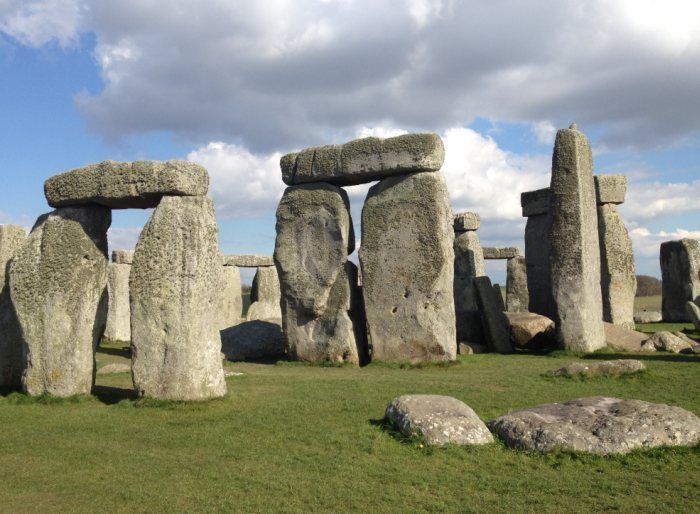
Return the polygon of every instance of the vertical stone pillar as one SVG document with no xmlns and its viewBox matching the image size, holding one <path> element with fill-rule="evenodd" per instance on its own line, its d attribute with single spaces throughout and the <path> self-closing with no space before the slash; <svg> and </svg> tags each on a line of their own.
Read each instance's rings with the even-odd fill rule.
<svg viewBox="0 0 700 514">
<path fill-rule="evenodd" d="M 480 225 L 480 218 L 477 213 L 465 212 L 454 215 L 453 225 L 455 233 L 454 246 L 454 295 L 457 341 L 462 342 L 484 343 L 484 336 L 477 302 L 474 278 L 485 275 L 485 269 L 482 249 L 479 238 L 476 232 Z"/>
<path fill-rule="evenodd" d="M 368 330 L 373 352 L 372 358 L 381 361 L 413 362 L 454 360 L 456 356 L 455 314 L 453 285 L 454 275 L 454 242 L 453 219 L 447 190 L 442 174 L 425 172 L 383 179 L 369 190 L 362 213 L 362 241 L 360 256 Z"/>
<path fill-rule="evenodd" d="M 549 214 L 550 194 L 549 187 L 537 190 L 521 193 L 522 216 L 527 217 L 525 232 L 525 258 L 528 292 L 528 311 L 554 319 L 554 302 L 552 296 L 550 270 L 550 251 L 549 232 L 552 218 Z"/>
<path fill-rule="evenodd" d="M 112 252 L 112 261 L 108 266 L 107 290 L 108 294 L 108 310 L 106 326 L 104 334 L 104 339 L 115 341 L 131 341 L 129 294 L 129 278 L 133 256 L 133 252 L 119 250 Z"/>
<path fill-rule="evenodd" d="M 94 206 L 60 208 L 39 218 L 31 232 L 11 262 L 9 276 L 11 297 L 20 325 L 26 353 L 26 366 L 22 380 L 23 390 L 32 396 L 45 394 L 63 397 L 90 393 L 94 380 L 94 351 L 104 331 L 107 311 L 107 230 L 111 223 L 111 212 L 109 208 Z"/>
<path fill-rule="evenodd" d="M 573 123 L 570 128 L 559 130 L 556 137 L 552 165 L 550 214 L 552 219 L 549 235 L 551 250 L 551 285 L 554 302 L 557 339 L 561 347 L 568 350 L 591 352 L 606 345 L 602 319 L 602 299 L 600 281 L 600 255 L 592 156 L 589 141 Z"/>
<path fill-rule="evenodd" d="M 274 266 L 266 267 L 257 267 L 253 281 L 251 291 L 251 302 L 247 315 L 247 320 L 281 319 L 281 314 L 280 301 L 281 297 L 280 284 L 276 268 Z"/>
<path fill-rule="evenodd" d="M 289 358 L 307 361 L 325 361 L 361 364 L 366 361 L 365 327 L 362 323 L 361 306 L 357 302 L 357 275 L 354 266 L 347 261 L 348 254 L 354 250 L 355 242 L 347 194 L 341 188 L 325 183 L 311 183 L 287 188 L 278 206 L 274 258 L 281 288 L 282 321 Z M 257 299 L 261 294 L 262 279 L 258 280 Z"/>
<path fill-rule="evenodd" d="M 506 310 L 509 312 L 528 312 L 528 307 L 529 299 L 526 264 L 525 257 L 515 257 L 507 259 L 506 303 Z"/>
<path fill-rule="evenodd" d="M 25 240 L 26 234 L 23 227 L 16 225 L 0 225 L 0 386 L 17 387 L 21 386 L 21 378 L 24 365 L 22 355 L 22 341 L 21 330 L 17 316 L 11 301 L 9 283 L 7 271 L 10 262 Z"/>
<path fill-rule="evenodd" d="M 219 332 L 220 314 L 216 311 L 220 304 L 220 288 L 223 263 L 219 247 L 217 226 L 212 200 L 203 196 L 178 197 L 164 196 L 143 229 L 136 247 L 130 278 L 132 343 L 132 373 L 135 386 L 140 395 L 161 399 L 182 400 L 201 400 L 225 395 L 226 389 L 221 358 L 221 341 Z"/>
<path fill-rule="evenodd" d="M 686 301 L 696 301 L 700 295 L 700 243 L 694 239 L 682 239 L 675 241 L 668 241 L 661 244 L 660 249 L 660 261 L 662 276 L 662 317 L 665 322 L 692 322 L 685 308 Z"/>
<path fill-rule="evenodd" d="M 601 280 L 603 314 L 602 320 L 634 330 L 634 299 L 636 292 L 636 271 L 632 243 L 624 223 L 615 205 L 624 203 L 627 183 L 625 175 L 616 174 L 595 176 L 598 219 L 598 229 L 600 241 Z"/>
<path fill-rule="evenodd" d="M 240 269 L 234 265 L 223 265 L 221 276 L 222 284 L 220 290 L 220 320 L 218 328 L 222 330 L 238 325 L 241 322 L 243 305 L 240 274 Z"/>
</svg>

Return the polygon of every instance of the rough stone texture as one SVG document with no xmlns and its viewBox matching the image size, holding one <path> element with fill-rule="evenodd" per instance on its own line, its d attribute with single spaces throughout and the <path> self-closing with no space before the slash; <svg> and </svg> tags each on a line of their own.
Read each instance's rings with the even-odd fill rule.
<svg viewBox="0 0 700 514">
<path fill-rule="evenodd" d="M 408 175 L 384 179 L 369 190 L 362 213 L 362 242 L 360 253 L 369 338 L 373 349 L 373 359 L 381 361 L 410 362 L 454 360 L 456 356 L 455 313 L 453 293 L 454 267 L 454 243 L 453 220 L 446 184 L 440 173 L 416 173 Z"/>
<path fill-rule="evenodd" d="M 606 322 L 604 322 L 604 328 L 606 343 L 607 346 L 616 351 L 631 352 L 635 352 L 646 351 L 643 347 L 645 341 L 649 338 L 648 334 L 628 329 L 624 327 Z"/>
<path fill-rule="evenodd" d="M 458 353 L 464 355 L 478 354 L 483 353 L 487 353 L 490 351 L 487 345 L 483 344 L 467 342 L 460 342 L 458 345 Z"/>
<path fill-rule="evenodd" d="M 272 267 L 262 267 L 257 270 L 253 280 L 251 291 L 251 304 L 247 313 L 247 321 L 259 319 L 274 319 L 282 317 L 280 305 L 281 293 L 279 280 L 276 268 Z"/>
<path fill-rule="evenodd" d="M 634 300 L 637 288 L 636 273 L 632 243 L 623 221 L 614 204 L 606 203 L 597 207 L 598 215 L 598 230 L 600 242 L 601 283 L 603 311 L 603 320 L 634 330 Z"/>
<path fill-rule="evenodd" d="M 493 437 L 483 422 L 469 406 L 453 397 L 436 395 L 404 395 L 396 398 L 388 405 L 384 418 L 391 423 L 402 433 L 409 436 L 416 435 L 421 436 L 426 444 L 438 446 L 449 444 L 466 445 L 487 444 L 493 442 Z"/>
<path fill-rule="evenodd" d="M 546 214 L 549 212 L 550 202 L 550 188 L 544 188 L 542 189 L 521 193 L 521 197 L 522 217 L 528 217 Z"/>
<path fill-rule="evenodd" d="M 131 373 L 131 368 L 130 364 L 122 363 L 111 363 L 97 369 L 96 375 L 105 375 L 119 373 Z"/>
<path fill-rule="evenodd" d="M 144 228 L 137 244 L 130 279 L 132 330 L 132 370 L 135 387 L 140 395 L 156 398 L 178 400 L 201 400 L 225 395 L 226 388 L 220 355 L 221 343 L 218 327 L 220 320 L 219 314 L 222 259 L 219 251 L 218 232 L 212 201 L 205 197 L 174 197 L 166 196 L 161 201 Z"/>
<path fill-rule="evenodd" d="M 653 334 L 649 337 L 647 341 L 649 344 L 653 344 L 656 350 L 674 353 L 691 353 L 694 346 L 691 342 L 669 331 L 661 331 Z"/>
<path fill-rule="evenodd" d="M 201 196 L 207 193 L 210 178 L 205 168 L 189 161 L 173 160 L 164 162 L 156 161 L 118 162 L 106 161 L 71 170 L 51 177 L 44 183 L 44 190 L 48 203 L 53 207 L 89 204 L 97 204 L 116 209 L 129 208 L 155 208 L 163 196 Z"/>
<path fill-rule="evenodd" d="M 559 368 L 551 373 L 555 376 L 565 376 L 569 377 L 578 376 L 583 376 L 587 377 L 598 376 L 614 377 L 642 372 L 646 370 L 644 363 L 638 360 L 628 359 L 616 359 L 618 360 L 585 362 L 573 362 L 563 367 Z"/>
<path fill-rule="evenodd" d="M 454 215 L 453 221 L 453 225 L 455 232 L 475 231 L 479 228 L 481 221 L 479 214 L 474 212 L 463 212 Z"/>
<path fill-rule="evenodd" d="M 221 332 L 222 350 L 227 360 L 234 361 L 259 360 L 284 357 L 285 351 L 285 342 L 280 319 L 258 320 L 248 321 L 227 329 Z"/>
<path fill-rule="evenodd" d="M 112 262 L 116 264 L 126 264 L 130 265 L 133 264 L 133 260 L 134 250 L 112 250 Z"/>
<path fill-rule="evenodd" d="M 682 239 L 677 241 L 670 241 L 662 243 L 660 247 L 660 262 L 662 274 L 662 314 L 664 322 L 690 322 L 685 306 L 687 301 L 695 301 L 700 295 L 700 243 L 694 239 Z"/>
<path fill-rule="evenodd" d="M 585 452 L 602 455 L 613 454 L 623 454 L 638 448 L 650 448 L 660 446 L 670 446 L 693 445 L 700 441 L 700 419 L 692 413 L 679 407 L 650 403 L 638 400 L 624 400 L 606 397 L 586 397 L 562 403 L 547 404 L 506 414 L 487 423 L 488 427 L 510 447 L 545 452 L 560 450 Z"/>
<path fill-rule="evenodd" d="M 218 307 L 219 319 L 218 329 L 223 330 L 241 323 L 243 304 L 240 273 L 239 267 L 233 266 L 223 266 L 220 272 L 221 285 L 218 289 L 220 306 Z"/>
<path fill-rule="evenodd" d="M 528 310 L 551 318 L 555 317 L 554 301 L 552 295 L 550 269 L 550 253 L 549 233 L 551 222 L 551 216 L 546 214 L 529 217 L 526 223 L 525 232 L 525 254 L 529 300 Z"/>
<path fill-rule="evenodd" d="M 626 194 L 627 184 L 627 179 L 625 175 L 619 174 L 609 174 L 605 175 L 598 175 L 594 177 L 597 204 L 619 204 L 624 203 Z"/>
<path fill-rule="evenodd" d="M 16 225 L 0 225 L 0 386 L 20 387 L 23 367 L 21 329 L 11 300 L 7 270 L 10 262 L 25 240 L 26 234 L 23 227 Z"/>
<path fill-rule="evenodd" d="M 517 257 L 507 260 L 506 269 L 507 273 L 506 286 L 506 310 L 510 312 L 528 312 L 529 297 L 527 279 L 527 271 L 526 262 L 524 257 Z"/>
<path fill-rule="evenodd" d="M 552 218 L 550 230 L 551 284 L 554 303 L 557 340 L 562 348 L 573 351 L 593 351 L 606 345 L 602 319 L 602 301 L 600 279 L 601 275 L 599 242 L 594 184 L 592 169 L 592 156 L 588 139 L 572 125 L 572 128 L 559 130 L 556 137 L 552 165 L 550 214 Z"/>
<path fill-rule="evenodd" d="M 22 380 L 23 391 L 31 395 L 46 394 L 63 397 L 90 393 L 94 379 L 94 351 L 104 331 L 107 312 L 107 231 L 111 222 L 111 211 L 98 205 L 73 208 L 61 208 L 40 217 L 28 237 L 11 262 L 9 276 L 11 297 L 21 328 L 26 358 L 26 366 Z"/>
<path fill-rule="evenodd" d="M 325 182 L 337 185 L 352 185 L 370 182 L 392 176 L 416 172 L 433 172 L 440 169 L 444 160 L 444 145 L 439 135 L 430 133 L 415 133 L 385 139 L 370 137 L 354 140 L 343 145 L 330 145 L 310 148 L 283 156 L 280 163 L 284 183 L 288 185 L 313 182 Z"/>
<path fill-rule="evenodd" d="M 692 301 L 688 301 L 686 304 L 686 310 L 687 314 L 694 326 L 696 330 L 700 331 L 700 308 L 696 303 Z"/>
<path fill-rule="evenodd" d="M 284 333 L 290 358 L 299 360 L 345 362 L 360 364 L 365 362 L 367 354 L 361 300 L 357 285 L 356 267 L 347 261 L 348 253 L 354 250 L 355 244 L 347 194 L 340 188 L 324 183 L 288 187 L 277 209 L 277 233 L 274 256 L 282 294 L 281 306 Z"/>
<path fill-rule="evenodd" d="M 510 327 L 510 336 L 511 340 L 516 346 L 524 348 L 535 349 L 552 346 L 555 340 L 554 330 L 554 322 L 550 319 L 546 317 L 535 313 L 525 312 L 506 312 Z"/>
<path fill-rule="evenodd" d="M 692 347 L 693 347 L 697 346 L 700 342 L 688 336 L 688 335 L 681 331 L 676 331 L 672 333 L 687 343 Z"/>
<path fill-rule="evenodd" d="M 501 248 L 487 247 L 483 247 L 483 258 L 491 260 L 492 259 L 511 259 L 520 256 L 520 250 L 515 247 L 505 247 Z"/>
<path fill-rule="evenodd" d="M 476 231 L 456 232 L 454 242 L 454 298 L 457 340 L 478 343 L 485 341 L 473 281 L 476 276 L 485 276 L 484 262 L 480 242 Z"/>
<path fill-rule="evenodd" d="M 479 308 L 482 318 L 483 326 L 487 344 L 492 351 L 500 353 L 511 353 L 514 349 L 510 337 L 510 332 L 509 321 L 498 300 L 500 293 L 495 291 L 488 276 L 474 278 L 474 284 L 476 289 Z"/>
<path fill-rule="evenodd" d="M 639 324 L 650 323 L 657 323 L 662 321 L 662 316 L 661 312 L 657 311 L 639 311 L 634 313 L 634 322 Z"/>
<path fill-rule="evenodd" d="M 258 268 L 275 266 L 273 256 L 261 255 L 224 255 L 224 266 L 251 267 Z"/>
<path fill-rule="evenodd" d="M 109 263 L 108 267 L 107 284 L 108 305 L 106 326 L 104 333 L 104 338 L 108 340 L 117 341 L 131 341 L 131 336 L 129 294 L 129 278 L 131 267 L 129 264 L 123 264 Z"/>
</svg>

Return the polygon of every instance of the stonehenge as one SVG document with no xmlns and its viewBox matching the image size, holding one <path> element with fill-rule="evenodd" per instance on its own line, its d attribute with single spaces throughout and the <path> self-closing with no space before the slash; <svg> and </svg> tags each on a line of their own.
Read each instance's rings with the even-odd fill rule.
<svg viewBox="0 0 700 514">
<path fill-rule="evenodd" d="M 257 268 L 252 285 L 250 298 L 251 302 L 246 317 L 247 321 L 270 319 L 279 319 L 282 317 L 280 308 L 281 296 L 280 284 L 276 268 L 274 267 L 265 266 Z"/>
<path fill-rule="evenodd" d="M 484 335 L 473 280 L 477 277 L 485 275 L 483 254 L 477 231 L 480 225 L 480 216 L 476 213 L 464 212 L 455 215 L 453 224 L 455 233 L 454 240 L 454 298 L 456 325 L 456 336 L 458 342 L 466 342 L 479 343 L 484 341 Z"/>
<path fill-rule="evenodd" d="M 129 300 L 129 279 L 131 268 L 131 264 L 124 263 L 122 259 L 116 263 L 116 252 L 112 253 L 112 262 L 108 264 L 107 289 L 108 304 L 106 324 L 103 337 L 108 340 L 115 341 L 131 341 L 130 309 Z"/>
<path fill-rule="evenodd" d="M 241 292 L 241 280 L 239 267 L 235 266 L 222 266 L 220 278 L 222 282 L 219 291 L 219 318 L 218 329 L 223 330 L 239 324 L 241 320 L 243 306 L 243 302 Z"/>
<path fill-rule="evenodd" d="M 528 312 L 529 294 L 527 276 L 527 270 L 525 257 L 520 256 L 507 259 L 506 301 L 506 311 L 511 312 Z"/>
<path fill-rule="evenodd" d="M 549 211 L 550 191 L 548 187 L 534 191 L 522 192 L 521 197 L 522 215 L 527 218 L 524 237 L 525 243 L 525 259 L 529 301 L 528 306 L 529 311 L 554 319 L 554 302 L 551 289 L 550 264 L 550 253 L 549 230 L 551 222 Z"/>
<path fill-rule="evenodd" d="M 662 277 L 662 317 L 665 322 L 688 322 L 692 321 L 686 310 L 686 301 L 697 301 L 700 296 L 700 241 L 693 239 L 682 239 L 675 241 L 668 241 L 661 244 L 660 249 L 660 262 Z"/>
<path fill-rule="evenodd" d="M 23 227 L 16 225 L 0 225 L 0 386 L 17 387 L 21 385 L 21 378 L 23 369 L 22 342 L 21 332 L 18 319 L 11 300 L 9 285 L 9 276 L 6 272 L 11 260 L 22 245 L 26 237 L 26 233 Z"/>
</svg>

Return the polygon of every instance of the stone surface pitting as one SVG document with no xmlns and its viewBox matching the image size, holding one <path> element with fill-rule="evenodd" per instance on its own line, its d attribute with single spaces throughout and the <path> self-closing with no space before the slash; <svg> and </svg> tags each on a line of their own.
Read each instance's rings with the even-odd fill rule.
<svg viewBox="0 0 700 514">
<path fill-rule="evenodd" d="M 473 281 L 475 277 L 485 275 L 484 262 L 479 237 L 475 231 L 465 231 L 455 233 L 454 246 L 454 298 L 457 340 L 475 343 L 485 342 Z"/>
<path fill-rule="evenodd" d="M 668 241 L 661 244 L 660 249 L 660 261 L 662 276 L 662 315 L 665 322 L 691 322 L 685 307 L 686 301 L 694 301 L 700 297 L 700 241 L 693 239 L 682 239 L 675 241 Z"/>
<path fill-rule="evenodd" d="M 663 446 L 691 446 L 700 442 L 700 420 L 695 414 L 678 407 L 635 400 L 625 400 L 607 397 L 586 397 L 562 403 L 547 404 L 510 413 L 488 422 L 487 427 L 510 447 L 545 452 L 560 450 L 585 452 L 602 455 L 627 453 L 635 449 Z"/>
<path fill-rule="evenodd" d="M 413 133 L 385 139 L 370 137 L 354 140 L 342 145 L 331 145 L 309 148 L 282 156 L 280 163 L 283 181 L 288 185 L 316 182 L 325 182 L 337 185 L 352 185 L 370 182 L 392 176 L 416 172 L 433 172 L 440 169 L 444 160 L 444 145 L 439 135 L 430 133 Z"/>
<path fill-rule="evenodd" d="M 112 250 L 112 262 L 116 264 L 126 264 L 130 265 L 133 263 L 133 259 L 134 251 L 132 250 Z"/>
<path fill-rule="evenodd" d="M 21 383 L 21 378 L 23 367 L 21 329 L 11 300 L 8 276 L 6 272 L 9 263 L 25 241 L 26 235 L 24 228 L 18 225 L 11 225 L 0 225 L 0 386 L 20 387 Z"/>
<path fill-rule="evenodd" d="M 517 257 L 507 260 L 506 269 L 507 273 L 506 286 L 506 310 L 509 312 L 528 312 L 529 297 L 526 262 L 524 257 Z"/>
<path fill-rule="evenodd" d="M 224 255 L 224 266 L 250 267 L 251 268 L 270 267 L 275 265 L 274 260 L 272 256 L 264 255 L 241 254 L 239 255 Z"/>
<path fill-rule="evenodd" d="M 552 372 L 553 376 L 566 376 L 570 377 L 577 376 L 591 377 L 596 376 L 604 376 L 613 377 L 638 373 L 646 370 L 645 364 L 639 360 L 631 359 L 618 359 L 606 361 L 573 362 Z"/>
<path fill-rule="evenodd" d="M 113 262 L 108 264 L 107 294 L 108 292 L 108 309 L 107 320 L 104 335 L 105 339 L 113 341 L 131 341 L 129 292 L 129 278 L 131 267 L 129 264 L 118 264 Z"/>
<path fill-rule="evenodd" d="M 163 196 L 201 196 L 207 193 L 210 178 L 205 168 L 190 161 L 172 160 L 170 161 L 146 161 L 124 162 L 106 161 L 71 170 L 51 177 L 45 181 L 44 188 L 45 195 L 50 206 L 55 207 L 89 204 L 97 204 L 116 209 L 127 208 L 154 208 Z"/>
<path fill-rule="evenodd" d="M 481 219 L 479 214 L 474 212 L 463 212 L 455 214 L 453 220 L 453 224 L 455 232 L 472 231 L 476 231 L 479 227 L 481 223 Z"/>
<path fill-rule="evenodd" d="M 550 200 L 550 188 L 544 188 L 538 190 L 530 191 L 521 193 L 521 198 L 522 216 L 527 217 L 546 214 L 549 212 Z"/>
<path fill-rule="evenodd" d="M 409 436 L 415 435 L 421 437 L 427 445 L 441 446 L 446 444 L 469 445 L 479 445 L 493 442 L 493 437 L 484 423 L 470 407 L 463 402 L 452 397 L 436 395 L 404 395 L 396 398 L 388 405 L 384 418 L 391 423 L 403 434 Z"/>
<path fill-rule="evenodd" d="M 626 194 L 627 184 L 627 179 L 625 175 L 621 174 L 607 174 L 605 175 L 598 175 L 594 177 L 596 194 L 596 199 L 598 204 L 619 204 L 624 203 Z"/>
<path fill-rule="evenodd" d="M 476 290 L 478 304 L 482 319 L 485 337 L 487 344 L 492 351 L 500 353 L 511 353 L 513 350 L 513 344 L 510 338 L 510 331 L 509 322 L 502 305 L 502 299 L 500 291 L 496 291 L 491 284 L 489 277 L 483 276 L 474 278 L 474 283 Z"/>
<path fill-rule="evenodd" d="M 510 259 L 521 256 L 520 251 L 517 247 L 504 247 L 500 248 L 492 247 L 483 247 L 483 259 Z"/>
</svg>

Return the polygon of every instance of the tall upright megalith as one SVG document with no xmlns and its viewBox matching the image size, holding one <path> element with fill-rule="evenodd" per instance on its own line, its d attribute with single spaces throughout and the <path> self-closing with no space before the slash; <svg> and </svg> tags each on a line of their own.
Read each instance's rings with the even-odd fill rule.
<svg viewBox="0 0 700 514">
<path fill-rule="evenodd" d="M 551 248 L 551 284 L 554 303 L 557 340 L 562 348 L 574 351 L 593 351 L 606 345 L 602 317 L 602 302 L 600 280 L 600 255 L 592 156 L 590 145 L 587 138 L 573 125 L 568 129 L 562 129 L 557 132 L 553 154 L 550 192 L 551 196 L 550 210 L 551 222 L 549 237 Z"/>
<path fill-rule="evenodd" d="M 221 276 L 223 263 L 219 248 L 217 225 L 212 200 L 203 196 L 164 196 L 144 228 L 136 246 L 130 278 L 132 346 L 132 373 L 135 386 L 140 395 L 161 399 L 184 400 L 201 400 L 225 395 L 226 389 L 220 353 L 219 314 Z"/>
<path fill-rule="evenodd" d="M 634 299 L 636 292 L 636 271 L 632 243 L 624 223 L 617 209 L 617 204 L 624 203 L 627 181 L 625 175 L 612 174 L 595 176 L 598 219 L 598 229 L 600 241 L 601 280 L 603 312 L 603 321 L 634 329 Z"/>
<path fill-rule="evenodd" d="M 507 259 L 507 264 L 506 269 L 507 273 L 506 288 L 506 310 L 509 312 L 528 312 L 529 297 L 526 264 L 525 258 L 520 256 Z"/>
<path fill-rule="evenodd" d="M 474 278 L 485 275 L 485 269 L 482 249 L 477 231 L 480 225 L 480 216 L 472 211 L 455 214 L 453 224 L 455 234 L 454 239 L 454 297 L 457 341 L 461 342 L 484 343 L 484 337 L 481 318 L 478 306 L 476 292 L 474 284 Z"/>
<path fill-rule="evenodd" d="M 108 278 L 107 282 L 108 302 L 108 310 L 106 326 L 104 333 L 104 338 L 113 341 L 131 341 L 129 294 L 129 277 L 131 268 L 131 264 L 124 263 L 121 258 L 126 254 L 122 251 L 119 253 L 112 251 L 112 262 L 108 266 Z"/>
<path fill-rule="evenodd" d="M 21 383 L 21 378 L 23 367 L 21 330 L 17 316 L 11 301 L 7 270 L 10 262 L 23 243 L 26 237 L 25 229 L 18 225 L 0 225 L 0 386 L 20 387 Z"/>
<path fill-rule="evenodd" d="M 219 308 L 219 322 L 218 329 L 223 330 L 238 325 L 242 319 L 242 312 L 243 304 L 241 286 L 240 269 L 234 265 L 224 265 L 221 271 L 221 277 L 222 283 L 220 287 L 219 294 L 220 307 Z"/>
<path fill-rule="evenodd" d="M 97 206 L 59 208 L 39 218 L 28 237 L 11 262 L 9 276 L 11 297 L 20 324 L 26 355 L 26 366 L 22 379 L 23 390 L 32 396 L 46 394 L 63 397 L 90 393 L 94 379 L 94 350 L 105 328 L 107 304 L 106 286 L 107 278 L 107 230 L 111 223 L 111 210 Z"/>
<path fill-rule="evenodd" d="M 347 261 L 348 254 L 354 250 L 354 236 L 347 194 L 340 188 L 327 183 L 318 182 L 288 187 L 278 205 L 274 258 L 281 288 L 281 300 L 282 320 L 288 354 L 292 360 L 346 362 L 361 365 L 366 359 L 366 347 L 361 304 L 358 300 L 356 273 L 352 264 Z"/>
<path fill-rule="evenodd" d="M 549 234 L 551 222 L 551 217 L 549 213 L 550 201 L 550 188 L 545 188 L 533 191 L 523 192 L 521 196 L 522 215 L 527 218 L 525 230 L 525 260 L 528 290 L 528 311 L 554 319 L 554 302 L 552 297 L 550 263 L 550 249 Z"/>
<path fill-rule="evenodd" d="M 663 320 L 667 322 L 692 322 L 685 308 L 686 301 L 696 301 L 700 296 L 700 241 L 693 239 L 682 239 L 675 241 L 668 241 L 661 244 L 660 249 L 660 263 L 662 275 L 662 312 Z"/>
<path fill-rule="evenodd" d="M 456 356 L 455 312 L 453 292 L 454 268 L 454 242 L 453 219 L 446 185 L 441 173 L 423 172 L 383 179 L 369 190 L 362 212 L 362 241 L 360 259 L 369 337 L 373 352 L 372 358 L 381 361 L 438 361 L 453 360 Z"/>
<path fill-rule="evenodd" d="M 276 268 L 272 266 L 257 267 L 252 284 L 250 297 L 251 303 L 247 313 L 247 320 L 278 319 L 282 318 L 280 305 L 281 295 L 280 284 Z"/>
</svg>

